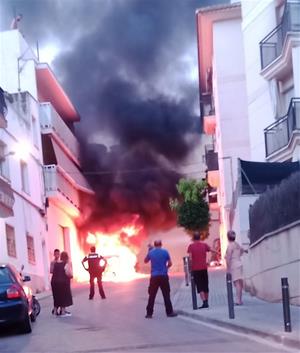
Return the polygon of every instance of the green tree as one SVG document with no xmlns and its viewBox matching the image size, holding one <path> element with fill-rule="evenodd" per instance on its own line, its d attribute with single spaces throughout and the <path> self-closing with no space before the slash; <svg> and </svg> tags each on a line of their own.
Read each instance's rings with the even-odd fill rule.
<svg viewBox="0 0 300 353">
<path fill-rule="evenodd" d="M 170 199 L 170 206 L 172 210 L 176 212 L 177 216 L 177 224 L 181 227 L 185 228 L 188 233 L 192 233 L 197 231 L 201 234 L 201 238 L 204 239 L 208 237 L 208 232 L 210 217 L 208 204 L 205 198 L 207 187 L 207 183 L 204 181 L 199 181 L 191 179 L 180 179 L 178 184 L 176 185 L 178 192 L 178 197 L 174 199 Z"/>
</svg>

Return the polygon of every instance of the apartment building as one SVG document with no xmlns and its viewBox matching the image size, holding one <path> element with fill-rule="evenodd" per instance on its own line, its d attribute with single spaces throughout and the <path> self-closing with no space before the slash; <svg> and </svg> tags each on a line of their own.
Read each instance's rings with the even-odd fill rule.
<svg viewBox="0 0 300 353">
<path fill-rule="evenodd" d="M 278 0 L 250 1 L 242 0 L 242 22 L 247 88 L 247 104 L 249 127 L 251 160 L 267 162 L 263 168 L 264 178 L 273 179 L 278 172 L 269 168 L 273 165 L 282 175 L 284 168 L 292 170 L 299 169 L 300 153 L 300 25 L 300 0 Z M 247 289 L 257 296 L 266 300 L 275 301 L 281 300 L 280 278 L 284 277 L 288 278 L 290 286 L 290 299 L 293 304 L 300 305 L 299 259 L 299 236 L 300 222 L 296 220 L 269 233 L 251 244 L 249 255 L 245 259 L 245 276 Z"/>
<path fill-rule="evenodd" d="M 35 287 L 41 290 L 49 285 L 49 263 L 52 257 L 53 249 L 57 248 L 68 251 L 73 262 L 75 276 L 81 268 L 80 260 L 82 255 L 80 249 L 76 225 L 76 220 L 81 214 L 81 195 L 93 193 L 80 169 L 79 150 L 79 145 L 74 133 L 74 124 L 80 120 L 78 113 L 48 64 L 40 62 L 32 49 L 18 30 L 11 30 L 0 33 L 0 85 L 4 92 L 7 113 L 6 117 L 7 127 L 1 129 L 5 147 L 4 155 L 13 150 L 13 142 L 25 142 L 29 145 L 30 157 L 28 162 L 19 162 L 10 157 L 5 159 L 5 163 L 9 164 L 10 173 L 12 177 L 9 185 L 13 190 L 12 194 L 14 198 L 13 216 L 0 220 L 4 235 L 6 224 L 10 226 L 6 231 L 7 240 L 14 229 L 15 254 L 10 253 L 8 241 L 1 244 L 0 260 L 13 263 L 18 267 L 25 264 L 25 271 L 31 275 L 35 274 L 39 280 Z M 35 254 L 35 263 L 31 263 L 26 256 L 26 238 Z M 34 237 L 33 243 L 28 236 Z"/>
<path fill-rule="evenodd" d="M 242 25 L 245 56 L 245 64 L 247 84 L 247 97 L 251 159 L 257 161 L 281 162 L 288 161 L 296 161 L 300 159 L 300 56 L 300 0 L 280 0 L 250 1 L 242 0 L 242 6 L 243 20 Z"/>
<path fill-rule="evenodd" d="M 300 132 L 300 102 L 299 98 L 300 76 L 300 0 L 242 0 L 240 4 L 236 3 L 199 9 L 196 13 L 199 56 L 199 76 L 203 132 L 211 138 L 211 143 L 206 149 L 207 181 L 217 192 L 217 205 L 220 211 L 220 236 L 223 255 L 227 245 L 225 236 L 228 229 L 236 230 L 239 242 L 245 245 L 249 244 L 249 215 L 250 207 L 268 188 L 272 188 L 299 168 Z M 299 304 L 299 282 L 296 278 L 299 271 L 299 253 L 292 250 L 300 248 L 297 234 L 299 225 L 297 220 L 294 224 L 286 224 L 284 229 L 276 229 L 255 242 L 251 241 L 249 254 L 244 260 L 247 289 L 266 300 L 280 300 L 280 276 L 288 276 L 292 279 L 291 292 L 294 296 L 292 301 Z M 274 251 L 275 247 L 278 252 L 276 257 Z"/>
<path fill-rule="evenodd" d="M 220 213 L 220 236 L 223 254 L 227 245 L 227 240 L 226 236 L 227 230 L 232 228 L 231 212 L 233 196 L 238 178 L 238 158 L 249 159 L 250 155 L 247 110 L 246 82 L 242 33 L 241 24 L 241 8 L 239 4 L 228 4 L 199 9 L 196 14 L 199 66 L 199 82 L 203 133 L 210 137 L 210 141 L 205 147 L 205 157 L 207 168 L 207 180 L 211 188 L 210 209 Z M 247 243 L 247 232 L 245 228 L 244 235 L 239 228 L 238 233 L 242 242 Z"/>
<path fill-rule="evenodd" d="M 1 92 L 1 99 L 5 112 L 7 124 L 0 130 L 0 168 L 1 202 L 0 227 L 2 236 L 0 240 L 0 261 L 14 264 L 18 270 L 24 264 L 24 270 L 30 274 L 35 288 L 41 290 L 46 287 L 45 275 L 48 271 L 46 262 L 44 260 L 47 255 L 46 242 L 46 231 L 43 181 L 41 140 L 38 123 L 38 104 L 28 92 L 13 93 Z"/>
</svg>

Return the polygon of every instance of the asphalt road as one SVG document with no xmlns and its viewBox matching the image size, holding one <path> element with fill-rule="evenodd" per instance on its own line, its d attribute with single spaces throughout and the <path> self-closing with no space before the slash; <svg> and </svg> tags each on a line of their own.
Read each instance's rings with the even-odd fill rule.
<svg viewBox="0 0 300 353">
<path fill-rule="evenodd" d="M 65 353 L 136 352 L 241 352 L 283 352 L 282 348 L 277 350 L 273 347 L 246 337 L 229 333 L 191 321 L 179 317 L 175 318 L 167 318 L 164 311 L 162 296 L 157 297 L 154 315 L 153 319 L 144 319 L 147 296 L 148 279 L 144 279 L 126 283 L 119 284 L 111 283 L 104 283 L 107 299 L 103 300 L 97 295 L 92 302 L 88 300 L 88 290 L 87 286 L 73 290 L 74 306 L 70 308 L 73 317 L 56 317 L 51 315 L 52 301 L 51 297 L 41 300 L 42 311 L 33 327 L 33 334 L 19 335 L 13 330 L 1 330 L 0 339 L 0 353 Z M 174 293 L 181 282 L 180 278 L 171 278 L 171 284 Z"/>
</svg>

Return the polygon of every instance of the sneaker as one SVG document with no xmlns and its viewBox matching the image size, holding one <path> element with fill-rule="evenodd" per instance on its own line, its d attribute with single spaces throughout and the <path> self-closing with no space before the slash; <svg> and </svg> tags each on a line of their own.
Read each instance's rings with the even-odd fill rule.
<svg viewBox="0 0 300 353">
<path fill-rule="evenodd" d="M 73 315 L 69 312 L 66 312 L 60 315 L 62 317 L 69 317 Z"/>
<path fill-rule="evenodd" d="M 91 296 L 89 296 L 89 300 L 93 300 L 93 297 Z"/>
<path fill-rule="evenodd" d="M 209 308 L 209 305 L 207 303 L 203 303 L 202 306 L 198 307 L 198 309 Z"/>
<path fill-rule="evenodd" d="M 178 315 L 178 314 L 174 312 L 166 315 L 168 316 L 166 317 L 177 317 Z"/>
<path fill-rule="evenodd" d="M 148 314 L 145 316 L 145 318 L 150 319 L 152 318 L 152 315 Z"/>
</svg>

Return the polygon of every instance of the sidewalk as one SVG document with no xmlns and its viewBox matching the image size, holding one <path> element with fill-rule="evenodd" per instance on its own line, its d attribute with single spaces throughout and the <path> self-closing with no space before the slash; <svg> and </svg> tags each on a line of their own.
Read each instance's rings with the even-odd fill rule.
<svg viewBox="0 0 300 353">
<path fill-rule="evenodd" d="M 244 306 L 235 306 L 235 319 L 229 319 L 228 310 L 225 271 L 223 268 L 209 268 L 209 285 L 210 289 L 209 300 L 209 309 L 193 310 L 192 306 L 191 291 L 191 286 L 186 286 L 184 282 L 175 295 L 173 300 L 175 308 L 178 314 L 233 330 L 239 332 L 256 335 L 262 338 L 267 338 L 287 346 L 300 349 L 300 307 L 290 306 L 291 312 L 291 320 L 292 332 L 285 332 L 284 328 L 282 303 L 269 303 L 251 296 L 247 293 L 243 293 Z M 198 306 L 203 305 L 197 293 Z"/>
</svg>

